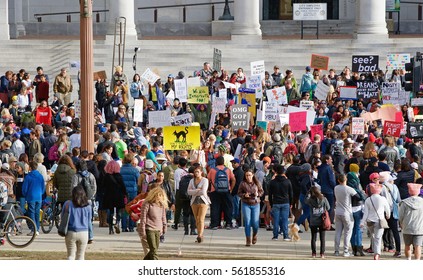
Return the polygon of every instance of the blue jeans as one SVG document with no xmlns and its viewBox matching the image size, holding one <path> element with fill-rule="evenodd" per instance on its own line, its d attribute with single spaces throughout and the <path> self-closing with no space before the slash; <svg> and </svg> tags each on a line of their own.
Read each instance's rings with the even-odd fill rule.
<svg viewBox="0 0 423 280">
<path fill-rule="evenodd" d="M 35 201 L 31 202 L 28 202 L 28 207 L 27 216 L 33 220 L 36 226 L 36 230 L 34 231 L 39 231 L 40 223 L 40 217 L 41 201 Z M 31 230 L 33 230 L 32 228 Z"/>
<path fill-rule="evenodd" d="M 93 220 L 89 221 L 88 228 L 88 238 L 89 240 L 93 240 L 94 239 L 93 232 L 93 225 L 92 221 Z M 89 204 L 92 206 L 91 209 L 92 213 L 92 217 L 94 216 L 93 213 L 93 205 L 92 200 L 89 200 Z"/>
<path fill-rule="evenodd" d="M 351 245 L 354 246 L 362 246 L 362 233 L 360 228 L 360 224 L 363 216 L 363 212 L 360 210 L 361 211 L 353 212 L 353 214 L 354 224 L 351 239 Z"/>
<path fill-rule="evenodd" d="M 238 220 L 240 215 L 240 207 L 239 209 L 240 203 L 240 197 L 238 195 L 234 195 L 232 196 L 233 208 L 232 215 L 232 219 Z"/>
<path fill-rule="evenodd" d="M 26 211 L 25 207 L 26 201 L 25 197 L 20 197 L 22 198 L 19 198 L 20 207 L 22 211 L 22 212 L 25 216 Z"/>
<path fill-rule="evenodd" d="M 271 214 L 273 218 L 273 238 L 278 238 L 279 231 L 279 227 L 281 227 L 281 231 L 283 234 L 284 239 L 289 238 L 288 231 L 288 222 L 290 206 L 287 202 L 286 204 L 273 204 L 271 212 Z"/>
<path fill-rule="evenodd" d="M 123 211 L 122 216 L 122 230 L 127 230 L 125 229 L 133 230 L 135 226 L 135 222 L 131 221 L 133 220 L 129 218 L 129 214 L 125 211 Z M 135 192 L 127 192 L 128 200 L 129 203 L 131 201 L 136 197 L 137 193 Z"/>
<path fill-rule="evenodd" d="M 253 205 L 249 205 L 245 203 L 242 203 L 241 206 L 243 217 L 244 224 L 245 228 L 245 233 L 246 237 L 250 237 L 251 235 L 251 226 L 253 229 L 253 235 L 257 234 L 259 227 L 259 226 L 260 204 Z"/>
<path fill-rule="evenodd" d="M 300 194 L 299 199 L 301 203 L 302 209 L 302 214 L 299 218 L 297 222 L 298 225 L 301 225 L 307 219 L 308 221 L 310 214 L 310 209 L 309 205 L 305 203 L 305 196 L 304 194 Z"/>
</svg>

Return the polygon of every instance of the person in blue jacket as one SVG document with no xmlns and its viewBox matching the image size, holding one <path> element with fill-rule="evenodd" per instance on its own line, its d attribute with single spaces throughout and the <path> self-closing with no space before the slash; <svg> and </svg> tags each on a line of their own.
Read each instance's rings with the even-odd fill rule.
<svg viewBox="0 0 423 280">
<path fill-rule="evenodd" d="M 37 169 L 38 165 L 36 162 L 32 161 L 29 163 L 30 171 L 26 176 L 22 188 L 23 195 L 28 205 L 28 209 L 27 216 L 33 220 L 36 226 L 36 229 L 30 229 L 36 232 L 36 235 L 39 235 L 40 219 L 40 212 L 42 200 L 42 196 L 45 192 L 45 182 L 43 176 Z"/>
<path fill-rule="evenodd" d="M 321 192 L 327 199 L 330 205 L 330 210 L 329 212 L 332 225 L 334 222 L 334 210 L 333 212 L 334 206 L 334 188 L 336 185 L 335 174 L 332 165 L 332 157 L 329 155 L 325 155 L 322 160 L 322 164 L 318 168 L 318 180 L 320 183 L 321 188 Z"/>
</svg>

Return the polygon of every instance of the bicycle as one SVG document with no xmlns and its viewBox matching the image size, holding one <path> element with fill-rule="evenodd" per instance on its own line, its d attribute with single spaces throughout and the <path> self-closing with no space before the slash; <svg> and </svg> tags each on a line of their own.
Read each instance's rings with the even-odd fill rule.
<svg viewBox="0 0 423 280">
<path fill-rule="evenodd" d="M 13 202 L 12 208 L 8 209 L 0 208 L 0 212 L 7 212 L 6 216 L 4 219 L 4 223 L 0 223 L 1 230 L 0 233 L 0 239 L 6 238 L 10 245 L 16 248 L 23 248 L 31 244 L 35 238 L 36 234 L 36 226 L 33 220 L 28 217 L 24 216 L 14 216 L 12 209 L 19 206 L 18 202 Z M 4 239 L 0 244 L 3 245 L 4 243 Z"/>
<path fill-rule="evenodd" d="M 57 197 L 58 197 L 57 193 L 57 189 L 54 189 L 52 193 L 52 201 L 48 206 L 43 209 L 43 212 L 41 220 L 41 228 L 42 232 L 46 234 L 50 233 L 54 225 L 58 228 L 60 223 L 60 219 L 61 209 L 60 205 L 57 201 Z"/>
</svg>

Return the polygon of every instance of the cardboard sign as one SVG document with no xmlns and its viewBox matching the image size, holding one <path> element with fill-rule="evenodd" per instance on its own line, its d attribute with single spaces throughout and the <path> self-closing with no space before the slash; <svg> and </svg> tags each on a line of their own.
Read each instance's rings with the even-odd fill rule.
<svg viewBox="0 0 423 280">
<path fill-rule="evenodd" d="M 233 130 L 236 130 L 242 128 L 248 130 L 249 128 L 249 119 L 248 106 L 246 105 L 242 105 L 236 104 L 238 105 L 233 105 L 231 108 L 231 121 Z"/>
<path fill-rule="evenodd" d="M 357 98 L 359 99 L 368 100 L 372 98 L 376 98 L 379 99 L 379 86 L 377 81 L 358 81 L 357 84 Z"/>
<path fill-rule="evenodd" d="M 407 137 L 409 138 L 413 138 L 422 139 L 423 137 L 423 123 L 419 122 L 419 123 L 414 122 L 410 122 L 408 123 L 407 124 Z"/>
<path fill-rule="evenodd" d="M 200 126 L 164 126 L 163 129 L 163 137 L 164 149 L 169 150 L 194 150 L 198 149 L 201 145 L 200 134 Z"/>
<path fill-rule="evenodd" d="M 142 75 L 141 74 L 141 79 L 145 80 L 146 81 L 150 84 L 153 85 L 159 78 L 160 80 L 160 76 L 159 76 L 152 71 L 151 71 L 148 67 Z"/>
<path fill-rule="evenodd" d="M 251 72 L 251 76 L 254 76 L 259 75 L 261 78 L 262 81 L 265 77 L 265 67 L 264 60 L 260 60 L 262 61 L 255 61 L 250 63 Z"/>
<path fill-rule="evenodd" d="M 312 101 L 308 101 L 302 100 L 301 102 L 300 100 L 300 104 L 299 108 L 303 108 L 307 110 L 311 110 L 314 111 L 314 102 Z"/>
<path fill-rule="evenodd" d="M 352 118 L 352 122 L 351 133 L 353 135 L 363 135 L 365 132 L 365 122 L 364 118 Z"/>
<path fill-rule="evenodd" d="M 405 64 L 410 62 L 410 54 L 388 54 L 387 57 L 386 65 L 388 70 L 391 71 L 397 69 L 405 69 Z"/>
<path fill-rule="evenodd" d="M 213 129 L 216 119 L 216 114 L 217 113 L 213 112 L 212 111 L 210 120 L 209 124 L 209 128 L 210 130 Z"/>
<path fill-rule="evenodd" d="M 192 115 L 188 113 L 189 114 L 185 114 L 174 116 L 176 117 L 171 117 L 171 124 L 174 126 L 190 126 L 192 122 Z"/>
<path fill-rule="evenodd" d="M 400 137 L 401 130 L 403 123 L 401 122 L 397 122 L 385 121 L 384 124 L 384 130 L 383 132 L 385 136 L 390 135 L 396 137 Z"/>
<path fill-rule="evenodd" d="M 136 122 L 143 122 L 143 100 L 141 99 L 135 99 L 134 104 L 134 114 L 133 121 Z"/>
<path fill-rule="evenodd" d="M 284 87 L 273 88 L 275 89 L 266 90 L 266 93 L 268 101 L 271 102 L 275 103 L 279 105 L 283 105 L 288 104 L 287 99 L 287 95 L 285 87 L 283 86 Z"/>
<path fill-rule="evenodd" d="M 363 73 L 374 72 L 378 70 L 379 68 L 379 56 L 375 55 L 367 55 L 363 56 L 352 56 L 352 72 L 359 72 Z"/>
<path fill-rule="evenodd" d="M 277 121 L 278 119 L 278 105 L 272 102 L 263 102 L 263 121 Z"/>
<path fill-rule="evenodd" d="M 153 128 L 151 127 L 157 128 L 171 125 L 171 111 L 169 110 L 163 110 L 161 111 L 150 111 L 148 112 L 149 124 L 149 128 Z"/>
<path fill-rule="evenodd" d="M 216 95 L 213 99 L 212 110 L 213 112 L 218 113 L 225 113 L 226 109 L 227 100 L 226 96 L 222 97 L 218 97 Z"/>
<path fill-rule="evenodd" d="M 327 96 L 329 92 L 329 87 L 320 80 L 317 85 L 314 95 L 318 100 L 326 100 Z"/>
<path fill-rule="evenodd" d="M 209 90 L 207 86 L 203 87 L 189 87 L 188 90 L 188 103 L 193 104 L 205 104 L 209 103 Z"/>
<path fill-rule="evenodd" d="M 293 112 L 289 113 L 289 123 L 291 130 L 296 132 L 306 130 L 307 126 L 306 127 L 307 112 L 305 111 L 301 111 L 303 112 Z"/>
<path fill-rule="evenodd" d="M 175 95 L 180 101 L 181 102 L 187 102 L 188 98 L 187 85 L 187 81 L 184 77 L 184 79 L 178 79 L 174 80 L 175 90 Z"/>
<path fill-rule="evenodd" d="M 286 124 L 289 124 L 289 114 L 279 114 L 279 117 L 280 123 L 282 127 Z"/>
<path fill-rule="evenodd" d="M 221 68 L 222 54 L 220 49 L 214 48 L 213 55 L 213 69 L 217 70 L 218 72 Z"/>
<path fill-rule="evenodd" d="M 315 69 L 328 70 L 329 66 L 329 57 L 315 54 L 312 54 L 311 59 L 310 67 Z"/>
<path fill-rule="evenodd" d="M 268 122 L 266 121 L 257 121 L 256 126 L 261 128 L 266 132 L 267 132 L 268 126 Z"/>
<path fill-rule="evenodd" d="M 103 80 L 107 80 L 107 76 L 106 71 L 102 70 L 104 71 L 98 71 L 93 73 L 93 77 L 94 81 L 97 81 L 99 79 Z"/>
<path fill-rule="evenodd" d="M 262 88 L 261 77 L 260 75 L 257 75 L 253 76 L 247 77 L 246 87 L 250 89 L 254 89 L 255 90 L 256 98 L 262 98 L 263 94 Z"/>
<path fill-rule="evenodd" d="M 324 139 L 323 130 L 323 124 L 318 124 L 320 125 L 311 125 L 310 127 L 311 137 L 311 141 L 314 141 L 314 137 L 316 134 L 320 135 L 321 138 L 319 139 L 323 140 Z"/>
<path fill-rule="evenodd" d="M 357 87 L 345 86 L 341 86 L 339 87 L 340 95 L 339 97 L 342 99 L 357 99 Z"/>
<path fill-rule="evenodd" d="M 400 87 L 399 92 L 397 97 L 389 96 L 391 97 L 385 96 L 387 97 L 383 96 L 383 104 L 388 104 L 399 105 L 401 106 L 405 104 L 409 103 L 409 98 L 410 94 L 411 93 L 407 92 L 401 88 Z"/>
</svg>

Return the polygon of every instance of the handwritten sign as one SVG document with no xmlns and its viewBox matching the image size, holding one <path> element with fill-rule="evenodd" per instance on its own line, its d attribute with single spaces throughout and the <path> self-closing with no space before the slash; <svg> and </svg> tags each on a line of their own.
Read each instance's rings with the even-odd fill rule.
<svg viewBox="0 0 423 280">
<path fill-rule="evenodd" d="M 318 124 L 320 125 L 312 125 L 310 126 L 311 138 L 312 142 L 314 140 L 314 136 L 318 134 L 321 138 L 319 139 L 324 139 L 323 136 L 324 136 L 323 133 L 323 124 Z"/>
<path fill-rule="evenodd" d="M 307 112 L 305 111 L 301 111 L 299 112 L 291 112 L 289 115 L 289 123 L 291 130 L 296 132 L 306 130 L 307 126 L 306 127 Z"/>
<path fill-rule="evenodd" d="M 107 76 L 106 71 L 102 70 L 104 71 L 98 71 L 93 73 L 93 77 L 94 81 L 97 81 L 99 79 L 103 80 L 107 80 Z"/>
<path fill-rule="evenodd" d="M 255 90 L 256 98 L 262 98 L 263 94 L 262 88 L 261 77 L 260 75 L 255 75 L 257 76 L 253 76 L 247 77 L 246 87 L 250 89 L 254 89 Z"/>
<path fill-rule="evenodd" d="M 307 110 L 313 110 L 314 112 L 314 102 L 312 101 L 307 101 L 304 100 L 300 101 L 300 106 L 298 107 L 306 109 Z"/>
<path fill-rule="evenodd" d="M 281 126 L 284 126 L 285 124 L 289 124 L 289 114 L 285 113 L 281 114 L 279 114 L 279 118 Z"/>
<path fill-rule="evenodd" d="M 143 100 L 141 99 L 135 99 L 134 104 L 134 114 L 133 121 L 136 122 L 143 122 Z"/>
<path fill-rule="evenodd" d="M 159 78 L 160 80 L 160 76 L 159 76 L 152 71 L 151 71 L 148 67 L 142 75 L 141 74 L 141 79 L 145 80 L 146 81 L 151 84 L 154 84 Z"/>
<path fill-rule="evenodd" d="M 216 114 L 217 113 L 213 112 L 211 114 L 209 125 L 209 129 L 212 129 L 214 126 L 214 124 L 216 120 Z"/>
<path fill-rule="evenodd" d="M 195 150 L 199 148 L 201 144 L 200 135 L 200 126 L 165 126 L 163 129 L 163 142 L 165 150 Z"/>
<path fill-rule="evenodd" d="M 187 87 L 187 81 L 184 77 L 184 79 L 178 79 L 174 80 L 175 90 L 175 95 L 180 101 L 181 102 L 187 102 L 188 98 Z"/>
<path fill-rule="evenodd" d="M 226 96 L 222 97 L 218 96 L 220 97 L 215 96 L 213 100 L 212 111 L 218 113 L 225 113 L 226 109 L 227 100 Z"/>
<path fill-rule="evenodd" d="M 251 76 L 254 76 L 259 75 L 261 78 L 262 81 L 265 77 L 265 67 L 264 60 L 260 60 L 262 61 L 255 61 L 250 63 L 251 71 Z"/>
<path fill-rule="evenodd" d="M 278 118 L 278 105 L 272 102 L 263 102 L 263 110 L 264 114 L 263 115 L 264 119 L 262 120 L 267 121 L 276 121 Z"/>
<path fill-rule="evenodd" d="M 390 135 L 396 137 L 400 137 L 401 131 L 403 124 L 402 122 L 398 122 L 386 121 L 384 123 L 384 134 L 385 136 Z"/>
<path fill-rule="evenodd" d="M 171 124 L 174 126 L 190 126 L 192 122 L 192 118 L 191 114 L 181 114 L 183 115 L 178 115 L 174 117 L 171 118 Z"/>
<path fill-rule="evenodd" d="M 383 82 L 381 88 L 382 94 L 382 98 L 383 104 L 392 104 L 391 100 L 398 100 L 399 96 L 399 93 L 401 89 L 401 85 L 400 83 L 392 82 Z"/>
<path fill-rule="evenodd" d="M 248 130 L 249 126 L 249 118 L 248 107 L 249 106 L 245 105 L 236 104 L 231 107 L 231 118 L 232 128 L 235 130 L 242 128 Z"/>
<path fill-rule="evenodd" d="M 268 101 L 275 103 L 279 105 L 283 105 L 288 103 L 287 100 L 287 95 L 285 87 L 277 87 L 279 88 L 269 89 L 271 90 L 266 90 L 266 94 L 268 99 Z"/>
<path fill-rule="evenodd" d="M 357 88 L 355 87 L 346 86 L 342 86 L 340 87 L 339 88 L 340 94 L 340 98 L 343 99 L 357 99 Z"/>
<path fill-rule="evenodd" d="M 327 96 L 329 92 L 329 87 L 320 80 L 317 85 L 314 96 L 315 97 L 320 100 L 326 100 Z"/>
<path fill-rule="evenodd" d="M 405 64 L 410 62 L 410 54 L 388 54 L 387 57 L 386 65 L 388 70 L 391 71 L 397 69 L 405 69 Z"/>
<path fill-rule="evenodd" d="M 207 104 L 209 101 L 209 90 L 207 86 L 203 87 L 189 87 L 188 90 L 188 103 L 193 104 Z"/>
<path fill-rule="evenodd" d="M 379 86 L 377 81 L 358 81 L 357 84 L 357 98 L 359 99 L 368 100 L 372 98 L 376 98 L 379 99 Z"/>
<path fill-rule="evenodd" d="M 164 110 L 160 111 L 150 111 L 148 112 L 149 124 L 149 128 L 155 127 L 156 128 L 167 126 L 170 126 L 171 124 L 171 114 L 170 110 Z"/>
<path fill-rule="evenodd" d="M 311 58 L 311 62 L 310 64 L 311 68 L 319 69 L 324 70 L 328 70 L 329 66 L 329 57 L 315 54 L 312 54 Z"/>
<path fill-rule="evenodd" d="M 365 122 L 364 118 L 352 118 L 352 127 L 351 134 L 356 135 L 363 135 L 365 131 Z"/>
</svg>

